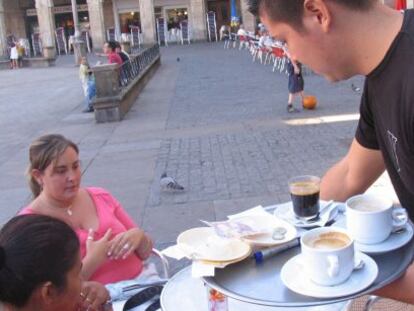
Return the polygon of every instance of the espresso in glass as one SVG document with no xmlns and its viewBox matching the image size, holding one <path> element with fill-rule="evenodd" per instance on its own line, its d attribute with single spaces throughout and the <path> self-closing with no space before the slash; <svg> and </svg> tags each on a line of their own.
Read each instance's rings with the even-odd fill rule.
<svg viewBox="0 0 414 311">
<path fill-rule="evenodd" d="M 309 220 L 317 217 L 319 212 L 319 202 L 320 182 L 320 178 L 315 176 L 300 176 L 291 179 L 289 183 L 290 194 L 293 206 L 293 210 L 296 217 L 305 220 Z"/>
</svg>

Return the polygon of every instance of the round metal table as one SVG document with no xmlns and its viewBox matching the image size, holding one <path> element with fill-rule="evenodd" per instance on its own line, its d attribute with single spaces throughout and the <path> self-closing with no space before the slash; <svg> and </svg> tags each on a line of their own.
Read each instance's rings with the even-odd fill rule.
<svg viewBox="0 0 414 311">
<path fill-rule="evenodd" d="M 364 290 L 355 294 L 338 298 L 325 299 L 321 299 L 300 295 L 288 289 L 282 282 L 280 278 L 280 272 L 284 264 L 291 258 L 301 252 L 299 246 L 281 253 L 273 257 L 268 259 L 262 265 L 256 265 L 253 259 L 249 258 L 239 263 L 231 265 L 223 269 L 216 269 L 216 273 L 214 277 L 205 277 L 204 281 L 211 287 L 234 299 L 255 305 L 271 306 L 276 307 L 305 307 L 336 303 L 352 299 L 371 292 L 388 284 L 400 277 L 411 263 L 414 255 L 414 238 L 409 243 L 399 249 L 386 253 L 378 255 L 370 255 L 376 262 L 379 269 L 379 273 L 375 282 L 370 286 Z"/>
<path fill-rule="evenodd" d="M 203 311 L 207 311 L 207 291 L 201 278 L 192 278 L 191 273 L 191 266 L 185 268 L 174 275 L 165 286 L 161 295 L 161 307 L 163 311 L 181 311 L 186 310 Z M 265 311 L 286 310 L 286 308 L 281 308 L 258 305 L 244 302 L 236 299 L 228 298 L 229 311 Z M 344 309 L 345 302 L 333 304 L 315 308 L 315 307 L 300 308 L 301 311 L 339 311 Z M 295 308 L 296 311 L 299 308 Z"/>
</svg>

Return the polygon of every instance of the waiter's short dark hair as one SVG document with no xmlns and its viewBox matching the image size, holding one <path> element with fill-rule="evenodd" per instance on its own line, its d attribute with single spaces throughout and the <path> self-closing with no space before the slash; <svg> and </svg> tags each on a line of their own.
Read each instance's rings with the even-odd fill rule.
<svg viewBox="0 0 414 311">
<path fill-rule="evenodd" d="M 266 12 L 267 16 L 273 21 L 282 22 L 295 26 L 302 26 L 302 19 L 304 7 L 304 0 L 244 0 L 248 2 L 249 11 L 253 14 L 257 16 L 261 14 L 261 12 Z M 325 0 L 334 2 L 354 10 L 366 10 L 370 8 L 376 0 Z"/>
</svg>

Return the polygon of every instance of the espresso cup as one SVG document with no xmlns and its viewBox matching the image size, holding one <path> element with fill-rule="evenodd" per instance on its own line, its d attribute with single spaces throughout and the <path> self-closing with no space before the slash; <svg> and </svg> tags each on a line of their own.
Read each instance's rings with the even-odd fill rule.
<svg viewBox="0 0 414 311">
<path fill-rule="evenodd" d="M 406 210 L 402 208 L 394 208 L 392 200 L 371 194 L 361 194 L 349 198 L 346 202 L 346 219 L 348 231 L 356 242 L 364 244 L 376 244 L 385 241 L 393 231 L 397 231 L 405 226 L 408 220 L 408 216 Z"/>
<path fill-rule="evenodd" d="M 296 217 L 302 220 L 309 220 L 314 218 L 318 216 L 319 212 L 319 204 L 320 182 L 320 178 L 315 176 L 305 175 L 301 176 L 295 177 L 289 180 L 289 188 L 292 202 L 293 206 L 293 210 Z"/>
<path fill-rule="evenodd" d="M 340 284 L 347 280 L 350 276 L 355 267 L 354 256 L 354 244 L 353 240 L 346 230 L 339 228 L 323 227 L 308 231 L 301 237 L 301 258 L 300 260 L 309 279 L 318 285 L 325 286 L 332 286 Z"/>
</svg>

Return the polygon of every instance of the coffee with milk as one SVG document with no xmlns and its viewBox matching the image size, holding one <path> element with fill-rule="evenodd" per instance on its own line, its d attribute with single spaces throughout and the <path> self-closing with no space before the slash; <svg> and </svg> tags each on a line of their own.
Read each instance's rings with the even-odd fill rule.
<svg viewBox="0 0 414 311">
<path fill-rule="evenodd" d="M 308 246 L 318 249 L 325 249 L 329 250 L 330 249 L 334 250 L 335 249 L 339 249 L 344 247 L 351 243 L 351 241 L 348 236 L 342 233 L 338 232 L 326 232 L 328 233 L 323 233 L 308 242 Z"/>
<path fill-rule="evenodd" d="M 348 279 L 354 268 L 354 247 L 353 240 L 348 234 L 346 230 L 340 228 L 324 227 L 309 230 L 301 236 L 301 258 L 305 272 L 308 278 L 318 285 L 325 286 L 333 286 L 341 283 Z"/>
<path fill-rule="evenodd" d="M 383 242 L 389 237 L 391 233 L 402 228 L 404 228 L 408 220 L 408 215 L 405 209 L 399 208 L 394 208 L 392 200 L 388 198 L 374 194 L 361 194 L 349 198 L 346 202 L 346 216 L 347 230 L 355 241 L 362 244 L 375 244 Z"/>
</svg>

